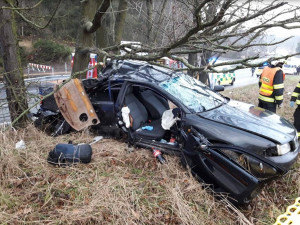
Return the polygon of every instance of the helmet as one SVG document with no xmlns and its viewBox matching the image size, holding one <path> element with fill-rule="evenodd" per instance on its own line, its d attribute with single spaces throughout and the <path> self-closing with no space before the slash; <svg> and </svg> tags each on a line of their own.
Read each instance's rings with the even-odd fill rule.
<svg viewBox="0 0 300 225">
<path fill-rule="evenodd" d="M 286 60 L 278 60 L 280 61 L 275 61 L 271 63 L 276 67 L 278 67 L 282 68 L 285 63 L 286 65 Z"/>
<path fill-rule="evenodd" d="M 274 66 L 282 68 L 285 63 L 284 61 L 279 61 L 281 62 L 276 62 L 278 63 Z"/>
</svg>

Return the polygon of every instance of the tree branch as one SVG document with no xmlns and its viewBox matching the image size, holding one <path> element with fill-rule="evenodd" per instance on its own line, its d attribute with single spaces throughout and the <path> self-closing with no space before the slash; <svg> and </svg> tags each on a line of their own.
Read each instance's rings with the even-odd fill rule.
<svg viewBox="0 0 300 225">
<path fill-rule="evenodd" d="M 31 25 L 40 29 L 43 29 L 47 27 L 50 23 L 54 17 L 57 11 L 62 0 L 59 0 L 59 1 L 51 17 L 45 25 L 43 26 L 38 25 L 26 18 L 23 14 L 19 12 L 20 11 L 16 9 L 18 8 L 14 8 L 13 4 L 6 0 L 11 6 L 20 17 L 26 22 Z"/>
<path fill-rule="evenodd" d="M 85 28 L 86 32 L 90 33 L 94 33 L 101 25 L 101 20 L 103 16 L 106 12 L 110 5 L 111 0 L 103 0 L 103 1 L 99 8 L 98 8 L 96 13 L 92 22 L 90 21 L 85 21 Z"/>
</svg>

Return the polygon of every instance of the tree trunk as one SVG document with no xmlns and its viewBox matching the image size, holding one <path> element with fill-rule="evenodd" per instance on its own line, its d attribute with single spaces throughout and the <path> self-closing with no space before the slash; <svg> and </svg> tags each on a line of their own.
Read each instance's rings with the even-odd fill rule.
<svg viewBox="0 0 300 225">
<path fill-rule="evenodd" d="M 201 56 L 201 61 L 200 59 L 201 65 L 202 66 L 207 66 L 212 55 L 212 52 L 210 51 L 204 51 Z M 208 80 L 209 78 L 208 74 L 204 72 L 201 72 L 199 76 L 199 80 L 205 84 L 207 84 L 208 85 L 210 81 Z"/>
<path fill-rule="evenodd" d="M 102 0 L 104 1 L 96 0 L 86 0 L 81 2 L 82 6 L 81 7 L 81 25 L 79 29 L 76 44 L 73 69 L 72 68 L 72 73 L 78 72 L 87 69 L 90 58 L 88 51 L 83 51 L 83 49 L 90 48 L 94 46 L 93 39 L 94 41 L 94 34 L 101 26 L 101 20 L 103 16 L 107 10 L 110 4 L 110 0 Z M 87 74 L 82 74 L 79 78 L 85 78 Z M 99 2 L 101 2 L 100 7 L 97 9 Z"/>
<path fill-rule="evenodd" d="M 168 0 L 164 0 L 161 5 L 160 12 L 158 19 L 156 23 L 157 24 L 163 24 L 164 19 L 165 17 L 164 13 L 167 3 Z M 157 41 L 159 34 L 159 29 L 154 29 L 153 34 L 154 32 L 153 42 L 156 47 L 158 41 Z"/>
<path fill-rule="evenodd" d="M 150 40 L 152 31 L 152 27 L 153 15 L 153 2 L 152 0 L 148 0 L 146 1 L 147 5 L 147 38 L 148 44 L 150 44 Z"/>
<path fill-rule="evenodd" d="M 216 11 L 216 5 L 220 4 L 218 0 L 213 3 L 215 4 L 211 3 L 209 4 L 207 10 L 206 8 L 205 14 L 207 19 L 205 20 L 210 21 L 213 19 L 213 15 L 215 15 Z M 205 66 L 207 66 L 212 55 L 212 52 L 207 50 L 204 50 L 201 56 L 200 65 L 204 67 Z M 199 80 L 204 83 L 208 85 L 210 83 L 208 74 L 204 72 L 201 72 L 199 75 Z M 204 44 L 204 47 L 209 47 L 208 44 Z"/>
<path fill-rule="evenodd" d="M 86 29 L 85 25 L 86 21 L 92 21 L 96 12 L 97 8 L 95 5 L 99 5 L 96 0 L 85 0 L 87 1 L 82 1 L 81 12 L 81 25 L 78 31 L 78 35 L 77 38 L 75 51 L 74 62 L 73 66 L 72 73 L 78 72 L 87 69 L 90 59 L 90 57 L 89 52 L 83 52 L 82 49 L 85 48 L 89 48 L 93 46 L 93 33 L 87 32 Z M 81 77 L 79 78 L 85 78 L 87 74 L 83 74 L 79 76 Z"/>
<path fill-rule="evenodd" d="M 114 44 L 114 33 L 110 31 L 112 31 L 113 30 L 112 25 L 112 13 L 107 13 L 109 14 L 105 15 L 102 21 L 101 27 L 96 31 L 96 44 L 97 48 L 103 48 L 108 47 Z M 103 53 L 101 56 L 101 53 L 98 57 L 98 62 L 103 62 L 104 57 Z M 99 7 L 98 5 L 97 7 Z"/>
<path fill-rule="evenodd" d="M 189 53 L 188 56 L 188 63 L 194 66 L 198 65 L 197 64 L 197 53 Z M 189 70 L 188 71 L 188 75 L 193 76 L 193 72 Z"/>
<path fill-rule="evenodd" d="M 10 113 L 11 121 L 14 121 L 22 112 L 28 108 L 26 90 L 24 82 L 24 77 L 23 70 L 21 66 L 21 61 L 19 51 L 16 27 L 15 21 L 14 14 L 13 10 L 6 9 L 2 9 L 0 12 L 0 22 L 1 20 L 0 29 L 0 38 L 1 52 L 3 59 L 3 63 L 5 72 L 4 76 L 4 80 L 6 91 L 8 106 Z M 16 127 L 20 127 L 24 125 L 27 120 L 27 116 L 23 115 L 14 125 Z M 4 0 L 0 0 L 0 8 L 3 6 L 10 6 Z"/>
<path fill-rule="evenodd" d="M 121 0 L 119 1 L 118 12 L 116 16 L 115 29 L 115 45 L 119 45 L 122 39 L 123 30 L 124 30 L 125 23 L 127 12 L 127 0 Z"/>
<path fill-rule="evenodd" d="M 103 48 L 107 47 L 111 45 L 109 41 L 110 39 L 111 41 L 113 37 L 109 31 L 109 24 L 110 20 L 109 16 L 106 16 L 103 21 L 104 24 L 98 30 L 97 28 L 96 35 L 96 44 L 97 48 Z M 98 62 L 103 62 L 104 55 L 101 55 L 101 53 L 98 57 Z"/>
<path fill-rule="evenodd" d="M 208 86 L 210 86 L 210 82 L 211 82 L 209 79 L 209 77 L 207 73 L 202 71 L 199 73 L 199 79 L 200 81 Z"/>
</svg>

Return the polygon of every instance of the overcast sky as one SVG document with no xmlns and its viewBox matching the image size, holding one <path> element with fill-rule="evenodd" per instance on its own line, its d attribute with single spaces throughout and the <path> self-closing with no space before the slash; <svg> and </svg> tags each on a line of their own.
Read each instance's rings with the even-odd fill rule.
<svg viewBox="0 0 300 225">
<path fill-rule="evenodd" d="M 268 33 L 274 35 L 281 37 L 294 36 L 300 36 L 300 28 L 298 29 L 289 30 L 281 28 L 273 28 L 269 30 Z M 288 9 L 292 6 L 296 6 L 300 7 L 300 0 L 286 0 L 284 1 L 278 1 L 281 2 L 286 2 L 290 3 L 284 8 Z M 284 19 L 290 17 L 294 16 L 294 12 L 291 12 L 291 14 L 283 16 L 282 18 Z M 267 0 L 263 2 L 273 2 L 271 0 Z M 299 9 L 298 15 L 300 15 L 300 11 Z M 299 26 L 300 24 L 300 23 L 298 24 Z M 279 11 L 278 12 L 279 14 Z"/>
<path fill-rule="evenodd" d="M 264 41 L 269 42 L 276 42 L 291 36 L 295 36 L 293 38 L 285 42 L 278 45 L 274 46 L 274 50 L 276 49 L 277 54 L 282 54 L 284 55 L 294 53 L 298 44 L 299 42 L 300 44 L 300 28 L 290 30 L 278 27 L 276 27 L 266 30 L 266 34 L 269 36 L 266 36 Z M 281 7 L 278 9 L 271 12 L 273 13 L 266 14 L 262 16 L 264 19 L 271 18 L 269 17 L 275 13 L 279 14 L 282 10 L 290 10 L 294 6 L 300 7 L 300 0 L 284 0 L 282 1 L 277 1 L 277 3 L 282 2 L 288 2 L 288 4 L 283 7 Z M 255 4 L 251 5 L 258 8 L 258 9 L 262 9 L 263 8 L 267 5 L 274 1 L 275 0 L 263 0 L 262 2 L 261 0 L 259 4 Z M 282 20 L 290 18 L 294 16 L 296 12 L 292 12 L 282 16 L 281 18 L 276 18 Z M 260 22 L 260 19 L 256 19 L 248 22 L 250 27 L 255 26 Z M 297 13 L 298 16 L 300 16 L 300 9 Z M 300 26 L 300 22 L 296 25 Z"/>
</svg>

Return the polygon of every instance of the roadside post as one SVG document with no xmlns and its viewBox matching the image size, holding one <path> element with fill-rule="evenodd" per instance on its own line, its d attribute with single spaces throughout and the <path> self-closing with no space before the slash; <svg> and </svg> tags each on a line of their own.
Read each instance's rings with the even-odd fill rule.
<svg viewBox="0 0 300 225">
<path fill-rule="evenodd" d="M 96 67 L 92 69 L 87 71 L 86 78 L 89 79 L 93 78 L 97 78 L 97 67 Z M 89 68 L 91 67 L 95 67 L 93 66 L 97 65 L 97 54 L 91 53 L 90 53 L 90 62 L 88 66 Z"/>
</svg>

